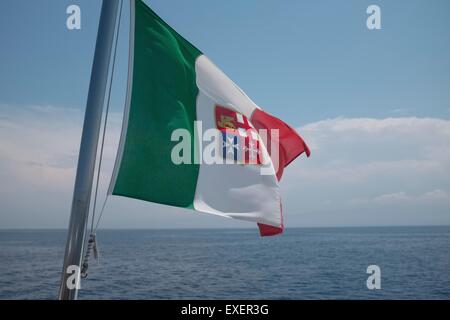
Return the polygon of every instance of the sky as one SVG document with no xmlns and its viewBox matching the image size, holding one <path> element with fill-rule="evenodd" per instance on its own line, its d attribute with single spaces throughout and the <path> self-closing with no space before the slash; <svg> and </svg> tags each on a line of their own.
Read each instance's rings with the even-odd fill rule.
<svg viewBox="0 0 450 320">
<path fill-rule="evenodd" d="M 450 29 L 447 17 L 450 5 L 447 0 L 419 1 L 344 0 L 338 1 L 287 1 L 249 0 L 239 1 L 196 0 L 145 0 L 147 4 L 167 22 L 209 57 L 261 107 L 295 127 L 312 148 L 312 158 L 300 157 L 286 169 L 281 186 L 286 227 L 410 225 L 450 225 Z M 0 228 L 66 228 L 68 224 L 76 166 L 101 4 L 100 0 L 1 0 L 0 9 Z M 255 227 L 250 224 L 124 198 L 113 197 L 108 200 L 101 226 L 105 228 L 138 228 Z M 100 201 L 103 201 L 110 178 L 120 132 L 124 102 L 128 53 L 129 2 L 125 0 L 120 33 L 104 161 L 100 184 Z M 381 30 L 370 30 L 366 27 L 367 7 L 373 3 L 381 8 Z M 66 8 L 74 3 L 81 8 L 81 30 L 68 30 Z"/>
</svg>

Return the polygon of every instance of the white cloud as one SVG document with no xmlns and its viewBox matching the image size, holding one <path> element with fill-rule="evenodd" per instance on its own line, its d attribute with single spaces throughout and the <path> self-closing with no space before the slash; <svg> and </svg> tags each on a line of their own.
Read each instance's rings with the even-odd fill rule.
<svg viewBox="0 0 450 320">
<path fill-rule="evenodd" d="M 422 200 L 428 202 L 441 201 L 445 202 L 449 202 L 450 200 L 450 192 L 441 190 L 440 189 L 436 189 L 436 190 L 431 191 L 424 194 L 420 196 L 419 200 Z"/>
<path fill-rule="evenodd" d="M 34 106 L 17 108 L 2 105 L 0 115 L 0 161 L 2 165 L 2 171 L 25 183 L 46 188 L 72 188 L 74 171 L 78 155 L 83 119 L 82 111 L 75 109 L 46 106 Z M 118 114 L 111 114 L 108 136 L 105 147 L 105 158 L 111 160 L 115 155 L 115 151 L 118 135 L 120 131 L 120 119 Z"/>
<path fill-rule="evenodd" d="M 434 224 L 450 223 L 450 204 L 448 200 L 450 187 L 450 121 L 441 119 L 406 117 L 381 119 L 365 118 L 342 118 L 330 119 L 308 124 L 297 129 L 313 150 L 311 158 L 298 160 L 288 167 L 282 183 L 286 205 L 292 212 L 293 220 L 315 225 L 338 224 L 342 225 L 375 223 L 380 224 L 390 223 L 393 217 L 402 217 L 398 224 L 411 224 L 411 217 L 423 223 L 422 217 L 428 217 L 425 223 Z M 395 210 L 400 203 L 411 215 L 403 216 Z M 384 204 L 384 211 L 374 214 L 373 210 Z"/>
<path fill-rule="evenodd" d="M 0 216 L 0 226 L 23 227 L 44 226 L 64 226 L 68 216 L 67 212 L 70 207 L 75 175 L 75 167 L 77 161 L 84 113 L 80 110 L 50 106 L 39 106 L 17 107 L 0 105 L 0 201 L 2 205 L 2 212 Z M 115 155 L 115 148 L 120 130 L 120 118 L 118 114 L 112 114 L 105 148 L 105 169 L 102 175 L 101 185 L 106 185 Z"/>
<path fill-rule="evenodd" d="M 290 226 L 335 225 L 410 224 L 412 222 L 434 224 L 450 223 L 450 121 L 430 118 L 392 118 L 382 119 L 360 118 L 336 118 L 308 124 L 298 129 L 313 151 L 310 159 L 300 158 L 286 169 L 282 184 L 286 224 Z M 16 107 L 0 105 L 0 202 L 2 206 L 0 225 L 4 227 L 66 227 L 70 207 L 83 119 L 83 113 L 79 110 L 48 106 Z M 110 227 L 243 226 L 242 223 L 213 218 L 206 215 L 186 215 L 184 211 L 122 198 L 113 198 L 108 205 L 103 224 Z M 104 196 L 112 170 L 121 127 L 121 114 L 112 114 L 108 127 L 100 194 Z M 374 213 L 381 206 L 383 211 Z M 408 214 L 402 214 L 401 210 L 406 210 Z"/>
<path fill-rule="evenodd" d="M 415 117 L 378 119 L 372 118 L 342 118 L 329 119 L 308 124 L 299 129 L 307 133 L 318 132 L 326 133 L 333 132 L 341 132 L 356 131 L 368 133 L 381 133 L 385 134 L 390 132 L 405 133 L 435 134 L 443 134 L 449 137 L 450 133 L 450 125 L 448 120 L 432 118 L 419 118 Z"/>
<path fill-rule="evenodd" d="M 361 199 L 352 199 L 349 204 L 360 205 L 379 205 L 383 206 L 388 205 L 417 205 L 421 204 L 429 205 L 450 204 L 450 192 L 438 189 L 437 189 L 416 195 L 403 192 L 392 193 L 379 195 L 375 197 L 371 198 Z"/>
<path fill-rule="evenodd" d="M 297 174 L 308 181 L 318 181 L 338 179 L 340 181 L 361 182 L 371 177 L 390 176 L 435 175 L 446 174 L 450 168 L 450 121 L 438 119 L 424 118 L 391 118 L 383 119 L 361 118 L 338 118 L 308 124 L 298 129 L 312 149 L 313 154 L 312 158 L 303 164 L 306 168 L 297 170 Z"/>
<path fill-rule="evenodd" d="M 396 109 L 392 109 L 388 111 L 388 114 L 395 115 L 403 115 L 408 113 L 408 109 L 402 108 L 394 108 Z"/>
<path fill-rule="evenodd" d="M 394 193 L 381 195 L 374 198 L 373 202 L 377 204 L 389 204 L 408 201 L 412 198 L 409 196 L 404 192 L 397 192 L 399 193 Z"/>
</svg>

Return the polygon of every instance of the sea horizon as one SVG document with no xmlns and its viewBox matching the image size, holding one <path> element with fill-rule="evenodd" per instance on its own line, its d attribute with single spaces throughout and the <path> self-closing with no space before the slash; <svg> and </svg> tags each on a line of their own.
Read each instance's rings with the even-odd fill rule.
<svg viewBox="0 0 450 320">
<path fill-rule="evenodd" d="M 340 229 L 363 228 L 407 228 L 438 227 L 436 228 L 444 227 L 442 228 L 450 227 L 450 224 L 441 225 L 431 224 L 405 225 L 357 225 L 353 226 L 349 225 L 337 226 L 301 226 L 285 227 L 284 233 L 294 229 Z M 106 230 L 111 231 L 137 231 L 158 230 L 162 231 L 193 230 L 225 230 L 229 231 L 236 230 L 247 230 L 245 231 L 258 230 L 254 227 L 191 227 L 183 228 L 185 227 L 173 228 L 154 228 L 150 227 L 142 228 L 131 228 L 133 227 L 119 228 L 103 227 L 98 229 L 98 231 Z M 43 228 L 39 227 L 27 228 L 0 228 L 0 232 L 5 231 L 66 231 L 69 229 L 67 228 L 60 227 L 56 228 Z M 86 232 L 89 233 L 89 227 Z"/>
</svg>

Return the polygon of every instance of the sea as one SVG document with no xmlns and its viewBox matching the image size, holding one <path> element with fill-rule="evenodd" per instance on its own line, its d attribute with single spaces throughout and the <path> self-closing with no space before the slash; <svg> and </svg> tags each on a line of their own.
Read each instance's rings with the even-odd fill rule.
<svg viewBox="0 0 450 320">
<path fill-rule="evenodd" d="M 256 229 L 140 230 L 99 230 L 97 236 L 100 256 L 98 262 L 90 261 L 89 276 L 80 283 L 79 299 L 310 299 L 450 299 L 450 227 L 363 227 L 341 228 L 289 228 L 282 236 L 261 238 Z M 66 230 L 2 230 L 0 234 L 0 299 L 56 299 L 61 275 L 66 236 Z M 379 289 L 368 289 L 367 281 L 371 274 L 366 271 L 371 264 L 379 267 Z"/>
</svg>

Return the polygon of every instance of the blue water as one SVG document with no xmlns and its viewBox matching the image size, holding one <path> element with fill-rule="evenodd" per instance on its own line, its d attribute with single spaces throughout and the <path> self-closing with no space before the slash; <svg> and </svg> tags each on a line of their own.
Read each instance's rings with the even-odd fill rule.
<svg viewBox="0 0 450 320">
<path fill-rule="evenodd" d="M 157 230 L 128 231 L 110 230 L 100 231 L 98 235 L 101 256 L 99 264 L 91 264 L 89 278 L 82 282 L 82 289 L 79 294 L 79 299 L 450 299 L 450 227 L 380 227 L 376 228 L 348 228 L 288 229 L 282 237 L 260 238 L 255 230 Z M 54 299 L 57 295 L 66 236 L 66 231 L 0 231 L 0 299 Z M 366 267 L 373 264 L 381 267 L 381 290 L 368 290 L 366 286 Z"/>
</svg>

